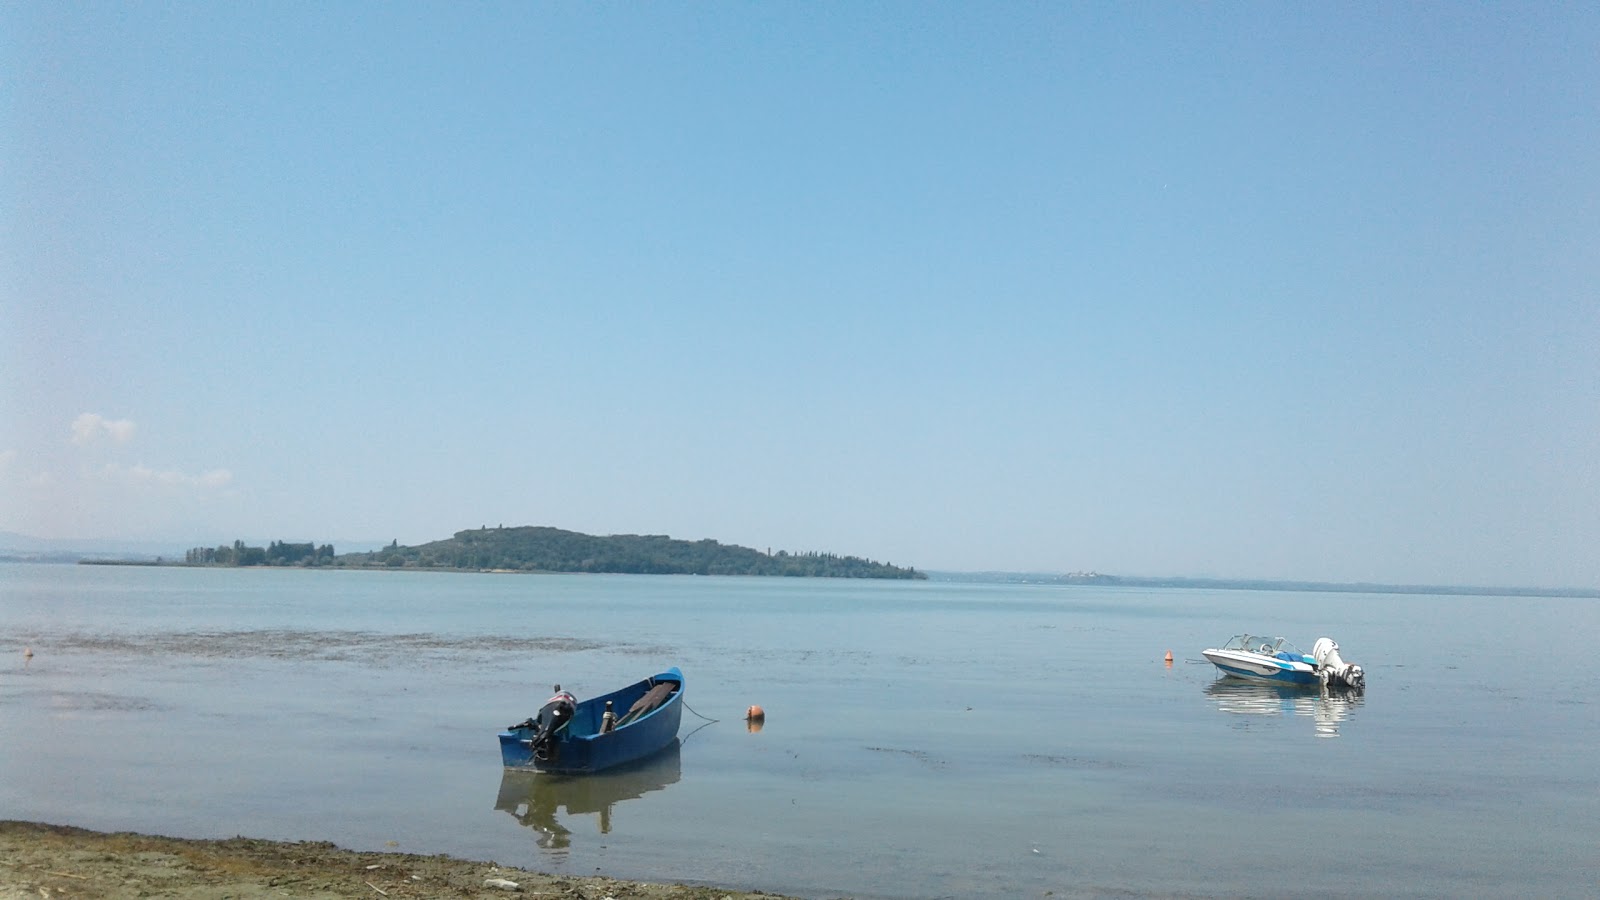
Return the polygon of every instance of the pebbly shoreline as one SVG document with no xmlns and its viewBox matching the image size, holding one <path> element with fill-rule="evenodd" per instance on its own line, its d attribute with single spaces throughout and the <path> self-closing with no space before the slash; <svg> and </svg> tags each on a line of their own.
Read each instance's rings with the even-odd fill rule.
<svg viewBox="0 0 1600 900">
<path fill-rule="evenodd" d="M 345 850 L 327 842 L 281 842 L 239 837 L 221 840 L 188 839 L 123 832 L 109 833 L 37 822 L 0 821 L 0 900 L 88 898 L 176 897 L 185 900 L 257 900 L 270 897 L 320 898 L 496 898 L 535 896 L 596 900 L 793 900 L 757 891 L 731 890 L 712 886 L 628 881 L 599 876 L 563 876 L 438 855 Z"/>
</svg>

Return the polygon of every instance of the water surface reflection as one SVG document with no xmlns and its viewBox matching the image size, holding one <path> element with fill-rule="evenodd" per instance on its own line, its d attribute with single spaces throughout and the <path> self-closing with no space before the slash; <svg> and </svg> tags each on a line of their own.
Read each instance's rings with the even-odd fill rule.
<svg viewBox="0 0 1600 900">
<path fill-rule="evenodd" d="M 1343 723 L 1352 717 L 1363 701 L 1362 692 L 1345 688 L 1314 685 L 1306 686 L 1286 685 L 1228 677 L 1223 677 L 1207 685 L 1205 689 L 1209 699 L 1224 713 L 1251 716 L 1290 716 L 1311 718 L 1316 736 L 1320 738 L 1336 738 Z"/>
<path fill-rule="evenodd" d="M 546 850 L 563 851 L 570 846 L 572 832 L 562 822 L 559 816 L 596 815 L 598 833 L 607 834 L 611 831 L 613 806 L 679 782 L 681 775 L 680 741 L 674 740 L 669 746 L 646 760 L 600 773 L 587 775 L 559 775 L 505 769 L 494 809 L 508 812 L 521 824 L 538 831 L 537 844 Z"/>
</svg>

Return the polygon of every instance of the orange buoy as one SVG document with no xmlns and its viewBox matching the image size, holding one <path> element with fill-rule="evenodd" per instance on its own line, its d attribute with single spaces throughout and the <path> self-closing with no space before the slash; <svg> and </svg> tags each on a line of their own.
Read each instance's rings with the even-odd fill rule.
<svg viewBox="0 0 1600 900">
<path fill-rule="evenodd" d="M 764 725 L 765 714 L 763 708 L 758 705 L 752 705 L 747 710 L 746 718 L 747 724 L 747 730 L 751 733 L 755 733 L 761 731 Z"/>
<path fill-rule="evenodd" d="M 764 719 L 765 714 L 763 708 L 758 705 L 752 705 L 747 709 L 746 720 L 753 720 Z"/>
<path fill-rule="evenodd" d="M 24 653 L 24 657 L 28 659 L 32 658 L 34 654 L 30 647 L 25 647 Z"/>
<path fill-rule="evenodd" d="M 1171 663 L 1174 658 L 1172 653 L 1169 649 L 1165 655 L 1165 662 Z"/>
</svg>

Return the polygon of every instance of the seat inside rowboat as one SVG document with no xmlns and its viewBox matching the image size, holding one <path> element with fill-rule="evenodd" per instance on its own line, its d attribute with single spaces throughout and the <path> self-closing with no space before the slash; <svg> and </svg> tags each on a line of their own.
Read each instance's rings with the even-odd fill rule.
<svg viewBox="0 0 1600 900">
<path fill-rule="evenodd" d="M 653 687 L 630 707 L 618 724 L 621 725 L 639 718 L 662 705 L 679 686 L 676 682 L 661 682 Z"/>
</svg>

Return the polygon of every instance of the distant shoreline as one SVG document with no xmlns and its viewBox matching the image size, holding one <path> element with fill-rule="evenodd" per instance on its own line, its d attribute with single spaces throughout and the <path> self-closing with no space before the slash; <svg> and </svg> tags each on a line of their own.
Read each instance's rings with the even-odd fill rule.
<svg viewBox="0 0 1600 900">
<path fill-rule="evenodd" d="M 1600 599 L 1600 589 L 1566 588 L 1496 587 L 1281 581 L 1242 579 L 1160 578 L 1095 574 L 1061 574 L 923 570 L 931 582 L 1028 584 L 1166 589 L 1274 591 L 1300 593 L 1353 593 L 1570 599 Z M 0 557 L 3 562 L 75 563 L 82 565 L 191 568 L 204 569 L 249 568 L 283 569 L 296 568 L 341 571 L 406 571 L 461 572 L 477 574 L 594 574 L 512 569 L 395 568 L 379 565 L 349 566 L 228 566 L 196 564 L 170 560 L 107 559 L 28 559 Z M 746 577 L 830 577 L 814 576 L 755 575 Z"/>
<path fill-rule="evenodd" d="M 1600 599 L 1600 589 L 1571 588 L 1496 587 L 1362 583 L 1342 583 L 1248 579 L 1209 579 L 1205 578 L 1120 576 L 1093 574 L 1056 575 L 1040 573 L 970 572 L 948 572 L 928 570 L 929 580 L 970 583 L 1050 584 L 1167 589 L 1278 591 L 1312 593 L 1366 593 L 1456 596 L 1525 597 Z"/>
<path fill-rule="evenodd" d="M 729 575 L 689 573 L 653 573 L 568 571 L 544 569 L 428 567 L 401 567 L 378 564 L 347 565 L 225 565 L 166 560 L 81 559 L 75 560 L 23 560 L 0 557 L 0 562 L 32 562 L 94 566 L 117 566 L 233 570 L 383 572 L 396 573 L 495 574 L 542 576 L 557 575 L 648 575 L 716 578 L 743 577 L 782 579 L 845 580 L 912 580 L 908 579 L 886 579 L 856 576 L 761 574 L 734 573 Z"/>
</svg>

